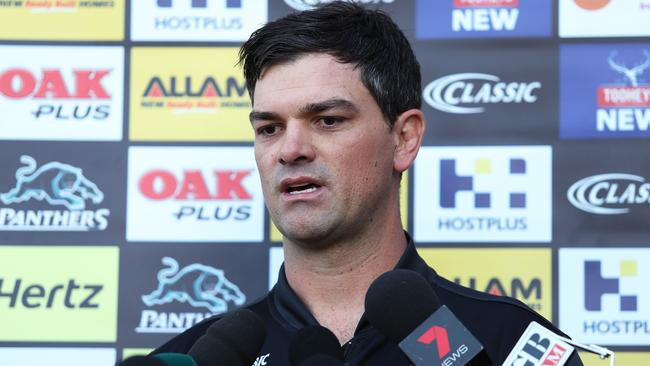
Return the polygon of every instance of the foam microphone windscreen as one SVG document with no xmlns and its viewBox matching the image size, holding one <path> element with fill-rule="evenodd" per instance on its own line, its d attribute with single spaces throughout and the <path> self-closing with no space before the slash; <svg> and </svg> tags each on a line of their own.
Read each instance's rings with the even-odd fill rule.
<svg viewBox="0 0 650 366">
<path fill-rule="evenodd" d="M 293 337 L 289 345 L 289 360 L 291 366 L 302 366 L 307 359 L 312 358 L 317 355 L 321 355 L 328 356 L 330 360 L 339 360 L 339 364 L 343 359 L 343 352 L 338 340 L 334 334 L 328 329 L 319 325 L 311 325 L 300 329 Z"/>
<path fill-rule="evenodd" d="M 247 309 L 239 309 L 219 320 L 210 326 L 204 335 L 198 339 L 188 352 L 199 366 L 219 366 L 223 365 L 234 366 L 251 366 L 257 357 L 266 337 L 266 330 L 264 322 L 258 315 Z"/>
<path fill-rule="evenodd" d="M 119 366 L 165 366 L 165 363 L 161 360 L 148 356 L 143 356 L 140 355 L 136 356 L 132 356 L 124 360 L 117 365 Z"/>
<path fill-rule="evenodd" d="M 370 285 L 365 298 L 365 314 L 372 325 L 389 339 L 398 344 L 440 307 L 441 303 L 431 286 L 421 275 L 413 271 L 401 269 L 397 269 L 385 273 L 380 276 Z"/>
</svg>

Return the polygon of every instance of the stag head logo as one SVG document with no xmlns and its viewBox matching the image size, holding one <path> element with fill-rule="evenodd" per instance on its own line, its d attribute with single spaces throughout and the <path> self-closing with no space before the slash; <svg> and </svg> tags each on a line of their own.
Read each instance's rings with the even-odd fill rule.
<svg viewBox="0 0 650 366">
<path fill-rule="evenodd" d="M 625 65 L 621 63 L 618 63 L 614 60 L 617 54 L 617 51 L 613 51 L 608 59 L 608 62 L 611 69 L 624 75 L 630 82 L 633 87 L 638 87 L 638 78 L 644 71 L 644 70 L 650 66 L 650 52 L 644 50 L 643 53 L 645 56 L 645 60 L 638 64 L 630 68 Z"/>
</svg>

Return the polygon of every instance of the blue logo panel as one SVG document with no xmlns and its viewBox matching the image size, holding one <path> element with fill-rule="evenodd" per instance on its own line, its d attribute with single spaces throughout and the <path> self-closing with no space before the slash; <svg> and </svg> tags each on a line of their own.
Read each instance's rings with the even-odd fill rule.
<svg viewBox="0 0 650 366">
<path fill-rule="evenodd" d="M 560 137 L 578 139 L 601 138 L 650 138 L 650 44 L 606 44 L 604 45 L 562 45 L 560 51 Z"/>
<path fill-rule="evenodd" d="M 552 19 L 552 5 L 550 0 L 445 0 L 441 1 L 417 0 L 416 7 L 416 38 L 421 39 L 483 38 L 551 37 Z"/>
</svg>

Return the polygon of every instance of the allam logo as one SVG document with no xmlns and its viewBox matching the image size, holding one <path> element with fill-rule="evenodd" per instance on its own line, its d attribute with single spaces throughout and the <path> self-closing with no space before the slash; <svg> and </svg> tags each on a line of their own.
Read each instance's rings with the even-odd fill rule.
<svg viewBox="0 0 650 366">
<path fill-rule="evenodd" d="M 650 80 L 648 70 L 650 66 L 650 45 L 562 45 L 561 50 L 560 77 L 560 132 L 562 138 L 637 138 L 650 136 Z"/>
<path fill-rule="evenodd" d="M 650 274 L 650 249 L 644 248 L 561 248 L 559 254 L 559 301 L 559 314 L 560 328 L 574 337 L 579 342 L 586 342 L 615 345 L 644 345 L 650 340 L 650 309 L 645 305 L 650 298 L 650 290 L 647 285 L 647 279 Z"/>
<path fill-rule="evenodd" d="M 510 147 L 424 147 L 415 165 L 415 195 L 419 198 L 415 203 L 415 238 L 420 241 L 550 241 L 550 174 L 550 147 L 536 146 L 528 147 L 514 146 Z"/>
<path fill-rule="evenodd" d="M 423 39 L 454 38 L 486 38 L 525 37 L 540 37 L 551 36 L 551 1 L 545 0 L 528 1 L 512 0 L 452 0 L 440 1 L 416 0 L 416 37 Z"/>
<path fill-rule="evenodd" d="M 648 206 L 650 203 L 650 183 L 646 182 L 645 178 L 636 175 L 619 173 L 607 173 L 586 177 L 574 183 L 567 191 L 567 198 L 573 206 L 583 211 L 594 214 L 603 215 L 619 215 L 629 213 L 632 207 L 641 205 Z"/>
<path fill-rule="evenodd" d="M 107 218 L 111 212 L 105 208 L 94 210 L 86 210 L 87 201 L 97 205 L 103 202 L 105 196 L 95 183 L 86 177 L 81 168 L 56 161 L 46 163 L 39 167 L 35 159 L 28 155 L 22 155 L 20 161 L 24 166 L 17 169 L 15 174 L 16 182 L 15 186 L 8 191 L 0 194 L 0 201 L 5 205 L 19 205 L 33 201 L 43 201 L 54 207 L 63 206 L 66 210 L 25 210 L 6 207 L 0 208 L 0 231 L 74 231 L 105 230 L 108 224 Z"/>
<path fill-rule="evenodd" d="M 198 263 L 193 263 L 181 268 L 176 259 L 169 257 L 163 257 L 162 262 L 165 267 L 157 273 L 158 287 L 150 293 L 142 296 L 142 302 L 150 308 L 167 304 L 180 303 L 190 305 L 194 310 L 203 308 L 204 312 L 174 312 L 158 311 L 151 309 L 142 310 L 139 326 L 134 330 L 138 333 L 179 333 L 197 323 L 210 316 L 227 312 L 231 306 L 242 306 L 246 300 L 246 295 L 240 290 L 238 286 L 229 280 L 223 270 Z"/>
<path fill-rule="evenodd" d="M 543 85 L 539 81 L 527 82 L 510 81 L 505 82 L 495 75 L 480 73 L 460 73 L 444 76 L 433 81 L 424 88 L 423 95 L 424 100 L 432 107 L 443 112 L 458 114 L 473 114 L 485 112 L 485 106 L 491 104 L 516 104 L 527 103 L 531 104 L 537 102 L 537 94 Z"/>
</svg>

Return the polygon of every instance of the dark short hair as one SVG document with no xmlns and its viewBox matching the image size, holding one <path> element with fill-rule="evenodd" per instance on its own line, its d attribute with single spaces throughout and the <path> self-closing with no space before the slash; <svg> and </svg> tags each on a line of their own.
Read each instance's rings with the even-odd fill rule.
<svg viewBox="0 0 650 366">
<path fill-rule="evenodd" d="M 243 65 L 244 75 L 252 102 L 256 84 L 265 68 L 282 63 L 293 61 L 306 54 L 313 53 L 322 53 L 331 55 L 341 62 L 355 65 L 360 71 L 361 81 L 374 98 L 380 108 L 387 123 L 392 127 L 398 116 L 406 110 L 421 107 L 421 86 L 420 67 L 407 39 L 402 32 L 386 13 L 378 10 L 371 10 L 352 3 L 337 1 L 312 10 L 294 13 L 268 23 L 254 32 L 241 48 L 239 54 L 239 63 Z"/>
</svg>

